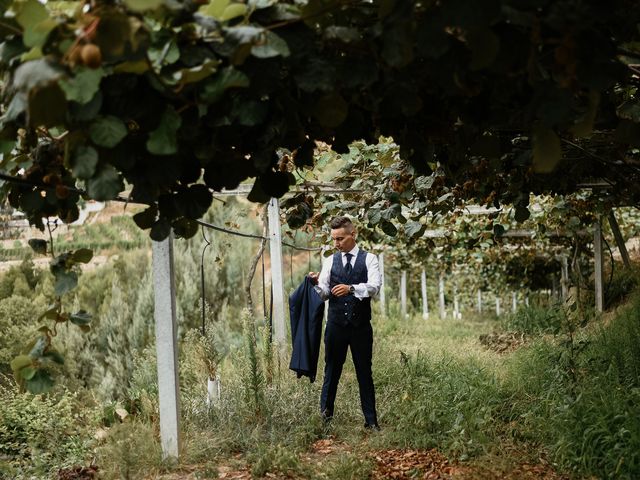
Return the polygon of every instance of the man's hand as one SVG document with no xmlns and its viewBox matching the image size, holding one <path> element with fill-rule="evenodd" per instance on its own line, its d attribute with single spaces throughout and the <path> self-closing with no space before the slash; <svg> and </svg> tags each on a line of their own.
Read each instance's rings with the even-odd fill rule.
<svg viewBox="0 0 640 480">
<path fill-rule="evenodd" d="M 309 271 L 308 276 L 312 282 L 313 283 L 317 285 L 318 284 L 319 272 L 310 272 Z"/>
<path fill-rule="evenodd" d="M 347 296 L 350 292 L 349 293 L 350 286 L 345 284 L 338 284 L 333 287 L 331 291 L 332 294 L 337 297 Z"/>
</svg>

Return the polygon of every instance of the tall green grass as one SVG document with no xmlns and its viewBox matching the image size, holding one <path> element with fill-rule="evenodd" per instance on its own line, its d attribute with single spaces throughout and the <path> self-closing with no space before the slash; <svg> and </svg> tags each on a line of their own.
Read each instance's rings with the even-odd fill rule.
<svg viewBox="0 0 640 480">
<path fill-rule="evenodd" d="M 349 356 L 339 388 L 334 420 L 326 426 L 318 415 L 321 377 L 313 384 L 288 370 L 289 345 L 272 350 L 264 322 L 246 315 L 235 321 L 244 325 L 243 333 L 232 336 L 222 323 L 211 324 L 204 338 L 195 329 L 184 334 L 180 352 L 183 445 L 180 464 L 164 463 L 159 455 L 155 350 L 152 346 L 137 352 L 132 360 L 133 375 L 126 395 L 86 421 L 88 425 L 75 443 L 93 448 L 62 450 L 39 433 L 40 451 L 51 450 L 54 464 L 65 465 L 95 456 L 105 478 L 135 478 L 143 472 L 159 473 L 182 468 L 198 472 L 199 478 L 215 478 L 224 466 L 245 467 L 257 476 L 316 478 L 367 478 L 372 472 L 371 450 L 392 448 L 436 448 L 458 461 L 487 466 L 498 457 L 503 471 L 523 461 L 534 462 L 545 456 L 559 471 L 580 478 L 640 478 L 640 296 L 636 296 L 606 321 L 599 317 L 587 324 L 570 313 L 554 311 L 526 312 L 519 328 L 527 328 L 531 341 L 511 354 L 501 355 L 481 346 L 478 336 L 494 329 L 496 319 L 451 320 L 388 317 L 374 319 L 374 372 L 381 432 L 367 433 L 363 428 L 357 383 Z M 330 438 L 345 446 L 334 453 L 307 460 L 315 440 Z M 222 398 L 209 407 L 206 402 L 206 383 L 214 367 L 222 381 Z M 109 432 L 104 440 L 93 444 L 88 437 L 99 425 Z M 112 413 L 123 406 L 131 414 L 124 422 Z M 27 421 L 13 415 L 12 424 Z M 56 424 L 67 425 L 68 419 L 58 419 Z M 5 393 L 8 401 L 18 393 Z M 0 432 L 8 431 L 0 421 Z M 18 467 L 29 473 L 23 462 Z"/>
<path fill-rule="evenodd" d="M 555 340 L 539 341 L 530 347 L 517 353 L 508 361 L 505 388 L 511 395 L 511 417 L 520 421 L 519 433 L 527 440 L 542 445 L 560 469 L 581 476 L 596 476 L 600 478 L 639 478 L 640 470 L 640 296 L 636 295 L 631 302 L 606 324 L 603 320 L 574 332 L 571 336 L 560 333 Z"/>
</svg>

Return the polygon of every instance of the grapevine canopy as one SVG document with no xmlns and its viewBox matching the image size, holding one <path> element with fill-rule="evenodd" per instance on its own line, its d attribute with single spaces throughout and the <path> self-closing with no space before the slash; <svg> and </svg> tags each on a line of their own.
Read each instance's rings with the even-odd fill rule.
<svg viewBox="0 0 640 480">
<path fill-rule="evenodd" d="M 261 202 L 284 194 L 295 180 L 291 169 L 313 167 L 316 141 L 326 142 L 337 152 L 346 152 L 354 139 L 376 144 L 379 135 L 392 137 L 411 168 L 407 175 L 428 175 L 440 168 L 445 174 L 444 181 L 467 197 L 488 203 L 513 202 L 526 219 L 529 193 L 564 193 L 574 191 L 581 182 L 594 179 L 609 181 L 611 202 L 633 204 L 638 200 L 637 150 L 640 146 L 640 106 L 636 94 L 640 54 L 640 3 L 629 0 L 547 0 L 409 1 L 313 0 L 303 1 L 249 0 L 245 3 L 222 0 L 108 0 L 74 1 L 0 0 L 0 63 L 2 91 L 0 117 L 0 168 L 4 176 L 22 179 L 2 184 L 2 194 L 38 226 L 42 217 L 57 215 L 69 223 L 77 218 L 80 197 L 111 200 L 131 185 L 129 200 L 150 206 L 134 218 L 155 239 L 165 238 L 172 226 L 179 235 L 192 236 L 215 191 L 234 187 L 249 177 L 257 178 L 250 199 Z M 428 181 L 417 188 L 429 189 Z"/>
</svg>

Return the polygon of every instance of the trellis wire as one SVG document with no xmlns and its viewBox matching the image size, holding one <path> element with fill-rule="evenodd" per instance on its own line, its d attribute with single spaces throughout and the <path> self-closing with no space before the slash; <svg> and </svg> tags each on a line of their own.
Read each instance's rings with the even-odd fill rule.
<svg viewBox="0 0 640 480">
<path fill-rule="evenodd" d="M 201 305 L 202 311 L 202 334 L 204 337 L 206 333 L 205 328 L 205 280 L 204 261 L 204 257 L 206 250 L 211 244 L 205 235 L 204 226 L 202 228 L 202 234 L 203 238 L 206 243 L 203 249 L 201 257 L 201 297 L 202 301 Z"/>
</svg>

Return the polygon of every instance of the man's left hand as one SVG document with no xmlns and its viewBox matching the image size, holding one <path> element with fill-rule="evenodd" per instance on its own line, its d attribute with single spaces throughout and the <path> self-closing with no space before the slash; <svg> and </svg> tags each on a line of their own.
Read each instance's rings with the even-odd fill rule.
<svg viewBox="0 0 640 480">
<path fill-rule="evenodd" d="M 349 293 L 350 286 L 345 284 L 338 284 L 333 287 L 331 291 L 332 294 L 337 297 L 347 296 L 350 292 Z"/>
</svg>

